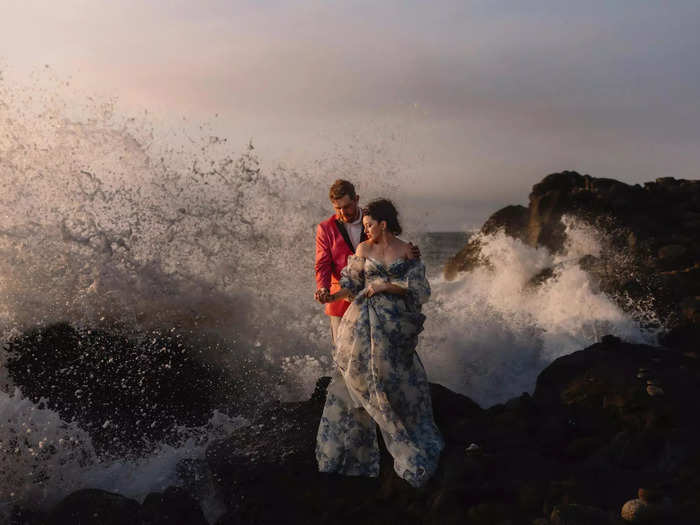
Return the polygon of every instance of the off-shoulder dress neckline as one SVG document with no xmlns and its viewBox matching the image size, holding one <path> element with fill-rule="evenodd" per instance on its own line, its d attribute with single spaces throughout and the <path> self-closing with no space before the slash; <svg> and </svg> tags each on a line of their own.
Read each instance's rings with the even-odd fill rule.
<svg viewBox="0 0 700 525">
<path fill-rule="evenodd" d="M 409 260 L 405 257 L 400 257 L 389 263 L 388 264 L 381 261 L 380 260 L 370 256 L 366 256 L 365 258 L 369 259 L 387 268 L 388 268 L 398 263 L 405 262 Z"/>
</svg>

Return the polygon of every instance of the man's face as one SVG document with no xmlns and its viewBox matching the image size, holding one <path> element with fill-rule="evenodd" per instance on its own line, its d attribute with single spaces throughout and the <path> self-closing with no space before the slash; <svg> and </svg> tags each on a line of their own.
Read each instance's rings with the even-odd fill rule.
<svg viewBox="0 0 700 525">
<path fill-rule="evenodd" d="M 348 223 L 357 219 L 358 213 L 358 206 L 359 196 L 356 196 L 353 200 L 349 195 L 345 195 L 339 199 L 331 199 L 336 215 L 340 221 Z"/>
</svg>

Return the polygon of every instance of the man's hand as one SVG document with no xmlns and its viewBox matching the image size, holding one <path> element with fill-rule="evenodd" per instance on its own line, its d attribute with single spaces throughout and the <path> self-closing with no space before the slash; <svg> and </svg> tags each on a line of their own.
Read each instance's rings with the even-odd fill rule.
<svg viewBox="0 0 700 525">
<path fill-rule="evenodd" d="M 328 289 L 326 288 L 320 288 L 316 290 L 314 297 L 316 301 L 322 304 L 324 304 L 328 302 L 330 302 L 330 294 Z"/>
<path fill-rule="evenodd" d="M 409 258 L 412 259 L 420 259 L 421 257 L 421 253 L 419 247 L 411 242 L 409 242 L 409 250 L 410 254 Z"/>
</svg>

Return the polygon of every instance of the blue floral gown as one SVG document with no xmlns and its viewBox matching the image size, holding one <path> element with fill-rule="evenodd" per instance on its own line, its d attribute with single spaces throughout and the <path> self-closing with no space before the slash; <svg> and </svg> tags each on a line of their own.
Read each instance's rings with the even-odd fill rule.
<svg viewBox="0 0 700 525">
<path fill-rule="evenodd" d="M 415 488 L 423 485 L 435 472 L 444 442 L 434 422 L 428 382 L 424 368 L 415 350 L 425 317 L 421 312 L 421 306 L 430 297 L 430 287 L 425 275 L 425 267 L 421 261 L 400 259 L 387 266 L 372 258 L 350 256 L 346 267 L 341 274 L 340 286 L 350 290 L 356 297 L 345 313 L 338 329 L 334 358 L 336 366 L 328 391 L 326 401 L 317 436 L 316 456 L 320 472 L 376 477 L 379 473 L 379 453 L 376 428 L 378 424 L 387 448 L 393 457 L 395 472 Z M 379 280 L 406 287 L 406 295 L 380 293 L 368 298 L 364 294 L 365 285 Z"/>
</svg>

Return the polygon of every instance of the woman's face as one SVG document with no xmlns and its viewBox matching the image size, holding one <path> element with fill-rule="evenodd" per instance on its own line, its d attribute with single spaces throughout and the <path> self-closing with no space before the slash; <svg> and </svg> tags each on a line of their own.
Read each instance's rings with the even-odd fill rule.
<svg viewBox="0 0 700 525">
<path fill-rule="evenodd" d="M 386 221 L 379 222 L 374 219 L 370 216 L 364 215 L 362 220 L 365 232 L 368 238 L 372 242 L 377 242 L 382 235 L 385 230 L 386 226 Z"/>
</svg>

